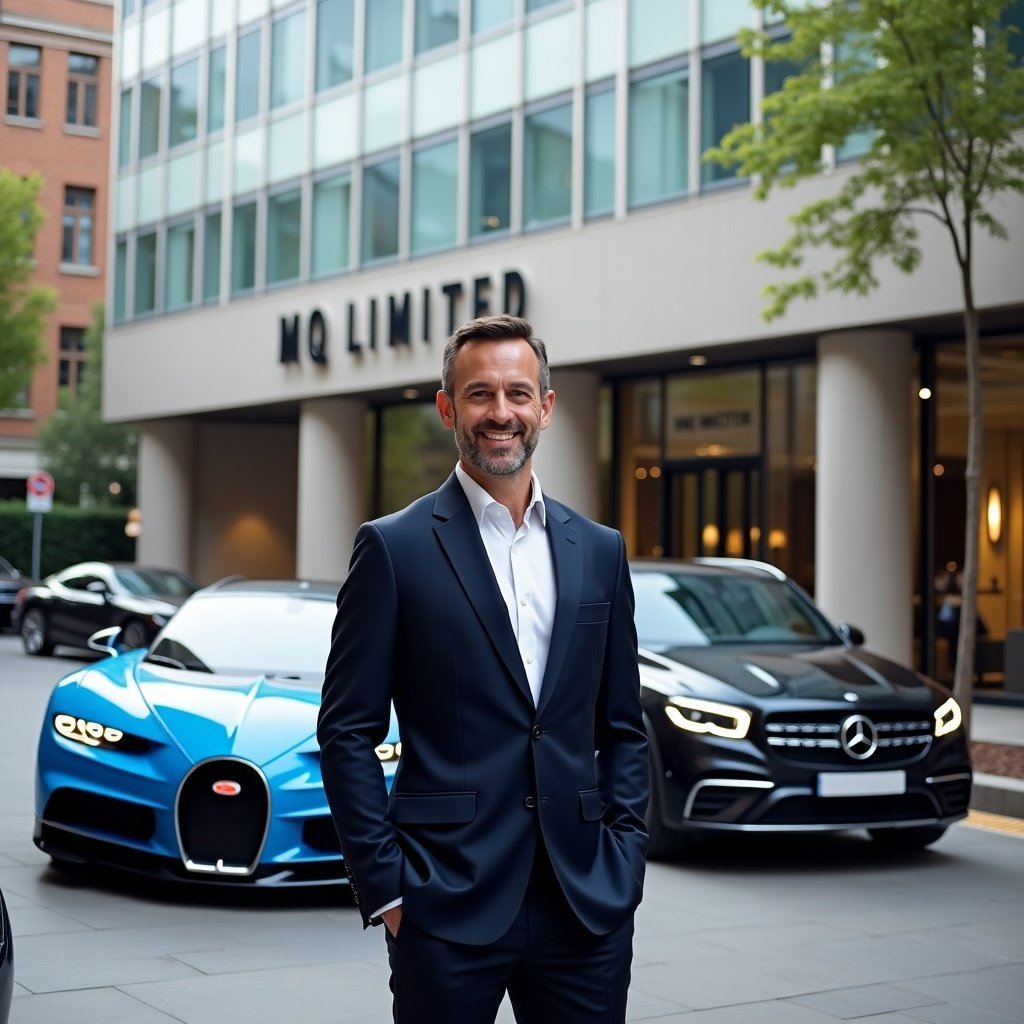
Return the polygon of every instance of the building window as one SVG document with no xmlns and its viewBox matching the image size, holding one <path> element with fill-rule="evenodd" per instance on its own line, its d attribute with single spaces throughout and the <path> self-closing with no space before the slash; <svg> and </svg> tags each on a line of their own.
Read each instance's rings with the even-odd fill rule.
<svg viewBox="0 0 1024 1024">
<path fill-rule="evenodd" d="M 541 9 L 559 1 L 560 0 L 526 0 L 526 12 L 529 13 L 533 11 Z"/>
<path fill-rule="evenodd" d="M 585 216 L 592 217 L 612 213 L 614 208 L 615 160 L 615 94 L 613 89 L 609 88 L 586 96 L 585 117 L 584 212 Z"/>
<path fill-rule="evenodd" d="M 134 315 L 153 312 L 156 306 L 156 264 L 157 238 L 156 231 L 138 236 L 136 244 L 134 303 Z"/>
<path fill-rule="evenodd" d="M 270 105 L 272 109 L 300 100 L 305 92 L 306 70 L 305 47 L 305 12 L 300 10 L 275 22 L 272 29 L 271 44 L 271 87 Z"/>
<path fill-rule="evenodd" d="M 454 140 L 418 150 L 413 154 L 412 183 L 412 216 L 411 249 L 415 254 L 452 248 L 456 245 L 458 174 L 458 143 Z"/>
<path fill-rule="evenodd" d="M 701 79 L 701 149 L 705 151 L 719 144 L 724 136 L 737 125 L 750 120 L 750 62 L 737 51 L 707 60 L 703 63 Z M 725 167 L 717 163 L 702 162 L 701 171 L 702 182 L 706 184 L 736 178 L 737 166 Z"/>
<path fill-rule="evenodd" d="M 202 296 L 204 301 L 219 299 L 221 276 L 221 253 L 222 215 L 219 211 L 207 214 L 204 220 L 203 249 L 203 289 Z"/>
<path fill-rule="evenodd" d="M 1009 49 L 1017 65 L 1024 65 L 1024 4 L 1018 3 L 1009 5 L 1005 8 L 1000 16 L 1000 26 L 1004 32 L 1007 43 Z M 1017 32 L 1005 32 L 1010 27 L 1016 28 Z"/>
<path fill-rule="evenodd" d="M 120 97 L 118 123 L 118 167 L 125 167 L 131 161 L 131 146 L 133 95 L 132 88 L 122 90 Z"/>
<path fill-rule="evenodd" d="M 451 471 L 451 433 L 441 424 L 433 403 L 416 402 L 407 404 L 384 407 L 378 411 L 379 439 L 379 506 L 373 514 L 386 514 L 402 508 L 418 496 L 439 486 Z"/>
<path fill-rule="evenodd" d="M 416 5 L 415 42 L 416 53 L 421 53 L 436 47 L 457 41 L 459 33 L 459 0 L 418 0 Z"/>
<path fill-rule="evenodd" d="M 195 230 L 194 223 L 191 221 L 168 228 L 166 242 L 165 271 L 165 288 L 164 307 L 169 310 L 181 308 L 192 304 L 193 295 L 194 254 Z"/>
<path fill-rule="evenodd" d="M 255 200 L 235 206 L 231 241 L 232 251 L 231 276 L 231 294 L 237 294 L 252 290 L 255 285 L 255 273 L 257 210 Z"/>
<path fill-rule="evenodd" d="M 94 223 L 95 190 L 73 187 L 66 187 L 62 225 L 62 263 L 89 266 L 93 265 Z"/>
<path fill-rule="evenodd" d="M 629 107 L 629 168 L 628 187 L 630 206 L 685 194 L 688 183 L 688 70 L 684 67 L 663 74 L 633 82 L 630 88 Z"/>
<path fill-rule="evenodd" d="M 365 11 L 365 71 L 368 73 L 399 62 L 402 56 L 403 22 L 403 0 L 375 0 L 372 4 L 367 3 Z"/>
<path fill-rule="evenodd" d="M 354 0 L 319 0 L 317 7 L 317 45 L 316 90 L 321 91 L 350 80 L 353 73 L 354 41 Z"/>
<path fill-rule="evenodd" d="M 362 235 L 361 255 L 364 262 L 394 257 L 398 254 L 400 161 L 397 157 L 363 168 Z"/>
<path fill-rule="evenodd" d="M 315 183 L 313 191 L 313 219 L 312 272 L 314 276 L 341 271 L 349 266 L 351 182 L 349 174 L 344 174 Z"/>
<path fill-rule="evenodd" d="M 123 323 L 126 315 L 126 288 L 127 266 L 127 242 L 123 240 L 118 240 L 115 247 L 114 300 L 113 318 L 115 323 Z"/>
<path fill-rule="evenodd" d="M 59 361 L 59 386 L 75 393 L 78 389 L 85 360 L 84 343 L 85 330 L 81 328 L 61 326 L 60 330 L 59 339 L 60 356 Z"/>
<path fill-rule="evenodd" d="M 172 69 L 171 76 L 169 130 L 169 146 L 173 147 L 196 139 L 198 128 L 198 83 L 199 63 L 197 58 Z"/>
<path fill-rule="evenodd" d="M 66 122 L 70 125 L 77 125 L 95 127 L 97 123 L 96 117 L 98 72 L 98 57 L 70 52 L 68 59 L 68 74 Z"/>
<path fill-rule="evenodd" d="M 160 144 L 161 108 L 162 100 L 162 79 L 159 76 L 143 81 L 141 88 L 139 140 L 139 158 L 143 159 L 158 152 Z"/>
<path fill-rule="evenodd" d="M 509 229 L 510 218 L 511 125 L 504 124 L 475 133 L 470 140 L 470 206 L 468 224 L 470 237 L 474 238 Z"/>
<path fill-rule="evenodd" d="M 629 7 L 629 61 L 632 68 L 683 53 L 688 49 L 690 40 L 691 0 L 631 0 Z"/>
<path fill-rule="evenodd" d="M 569 220 L 571 209 L 572 144 L 572 104 L 568 103 L 526 117 L 524 127 L 523 222 L 525 229 Z"/>
<path fill-rule="evenodd" d="M 298 188 L 270 197 L 267 211 L 266 274 L 267 282 L 272 284 L 298 279 L 300 272 L 301 233 L 301 192 Z"/>
<path fill-rule="evenodd" d="M 207 133 L 213 133 L 223 129 L 225 122 L 226 96 L 226 46 L 222 45 L 210 51 L 208 62 L 207 115 Z"/>
<path fill-rule="evenodd" d="M 237 62 L 236 73 L 235 121 L 239 123 L 254 117 L 260 112 L 260 64 L 261 36 L 260 29 L 256 30 L 238 38 L 236 58 Z"/>
<path fill-rule="evenodd" d="M 473 33 L 479 33 L 511 21 L 514 15 L 514 0 L 472 0 L 472 29 Z"/>
<path fill-rule="evenodd" d="M 41 58 L 41 51 L 39 47 L 29 46 L 11 43 L 8 47 L 8 72 L 7 115 L 35 119 L 39 118 L 39 89 Z"/>
</svg>

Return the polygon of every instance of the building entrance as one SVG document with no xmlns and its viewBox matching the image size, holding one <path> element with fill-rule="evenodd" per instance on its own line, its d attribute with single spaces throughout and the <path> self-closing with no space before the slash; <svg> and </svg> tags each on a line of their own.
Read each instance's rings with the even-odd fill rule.
<svg viewBox="0 0 1024 1024">
<path fill-rule="evenodd" d="M 703 459 L 672 462 L 665 466 L 665 508 L 662 520 L 665 532 L 662 546 L 666 555 L 672 558 L 689 558 L 701 556 L 760 558 L 761 544 L 761 471 L 759 458 L 730 458 L 713 460 Z"/>
</svg>

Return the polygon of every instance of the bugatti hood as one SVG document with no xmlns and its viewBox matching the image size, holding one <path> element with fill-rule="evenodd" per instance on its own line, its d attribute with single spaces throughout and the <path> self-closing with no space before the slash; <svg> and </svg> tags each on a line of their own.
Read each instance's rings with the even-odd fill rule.
<svg viewBox="0 0 1024 1024">
<path fill-rule="evenodd" d="M 235 755 L 262 766 L 297 746 L 314 739 L 321 687 L 315 683 L 296 680 L 279 680 L 261 675 L 241 677 L 175 672 L 173 680 L 146 665 L 140 665 L 137 679 L 140 692 L 153 714 L 190 760 L 199 761 L 211 755 Z"/>
</svg>

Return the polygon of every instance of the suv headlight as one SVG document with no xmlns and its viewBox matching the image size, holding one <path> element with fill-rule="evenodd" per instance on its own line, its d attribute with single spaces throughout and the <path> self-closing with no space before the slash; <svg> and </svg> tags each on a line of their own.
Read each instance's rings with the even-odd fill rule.
<svg viewBox="0 0 1024 1024">
<path fill-rule="evenodd" d="M 669 702 L 665 707 L 666 715 L 675 726 L 686 731 L 737 740 L 745 738 L 749 730 L 752 716 L 747 710 L 735 706 L 693 698 L 676 696 L 669 698 Z"/>
<path fill-rule="evenodd" d="M 935 723 L 934 732 L 936 738 L 952 733 L 961 727 L 962 721 L 961 709 L 954 698 L 950 697 L 934 711 L 934 719 Z"/>
</svg>

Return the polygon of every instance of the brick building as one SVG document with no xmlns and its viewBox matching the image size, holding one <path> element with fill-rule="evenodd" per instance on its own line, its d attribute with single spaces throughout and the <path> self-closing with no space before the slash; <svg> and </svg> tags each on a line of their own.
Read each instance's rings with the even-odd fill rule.
<svg viewBox="0 0 1024 1024">
<path fill-rule="evenodd" d="M 110 131 L 113 0 L 0 0 L 0 87 L 3 91 L 4 117 L 0 124 L 0 166 L 22 174 L 39 172 L 44 180 L 39 199 L 47 215 L 36 241 L 37 281 L 57 290 L 57 306 L 44 327 L 45 362 L 36 368 L 30 387 L 17 408 L 0 410 L 0 499 L 25 495 L 25 478 L 39 468 L 36 438 L 38 427 L 56 410 L 60 385 L 75 387 L 82 367 L 82 336 L 90 320 L 92 305 L 104 299 L 105 285 Z"/>
</svg>

